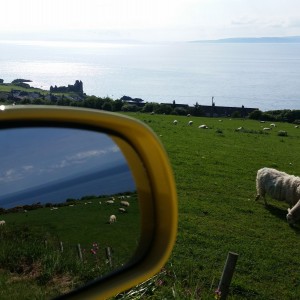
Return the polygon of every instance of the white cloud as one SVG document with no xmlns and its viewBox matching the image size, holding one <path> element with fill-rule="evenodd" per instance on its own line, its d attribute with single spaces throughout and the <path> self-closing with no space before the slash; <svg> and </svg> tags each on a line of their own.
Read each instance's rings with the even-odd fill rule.
<svg viewBox="0 0 300 300">
<path fill-rule="evenodd" d="M 95 158 L 99 158 L 108 155 L 112 153 L 120 152 L 120 150 L 117 146 L 113 146 L 111 147 L 106 149 L 96 150 L 90 150 L 76 153 L 76 154 L 69 156 L 66 157 L 57 164 L 50 168 L 49 169 L 49 170 L 54 169 L 63 168 L 71 166 L 85 163 L 89 160 Z"/>
</svg>

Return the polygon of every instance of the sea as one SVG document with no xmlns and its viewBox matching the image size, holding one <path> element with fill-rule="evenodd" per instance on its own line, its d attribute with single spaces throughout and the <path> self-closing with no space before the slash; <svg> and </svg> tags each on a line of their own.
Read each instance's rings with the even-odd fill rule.
<svg viewBox="0 0 300 300">
<path fill-rule="evenodd" d="M 17 78 L 32 80 L 31 86 L 48 89 L 52 86 L 66 86 L 70 84 L 74 84 L 76 80 L 82 80 L 85 94 L 118 99 L 125 95 L 134 98 L 140 98 L 147 102 L 168 103 L 187 104 L 192 106 L 197 103 L 201 105 L 212 105 L 212 96 L 216 106 L 225 106 L 257 108 L 263 111 L 282 109 L 300 109 L 300 43 L 193 43 L 189 42 L 167 43 L 123 43 L 40 41 L 14 41 L 0 40 L 0 77 L 6 84 Z"/>
</svg>

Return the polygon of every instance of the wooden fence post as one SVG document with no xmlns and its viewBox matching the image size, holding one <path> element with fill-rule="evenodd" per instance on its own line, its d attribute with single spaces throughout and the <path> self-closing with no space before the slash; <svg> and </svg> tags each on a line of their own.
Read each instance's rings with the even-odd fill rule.
<svg viewBox="0 0 300 300">
<path fill-rule="evenodd" d="M 216 292 L 220 294 L 220 298 L 221 300 L 225 300 L 227 298 L 229 291 L 230 284 L 233 276 L 234 271 L 238 257 L 238 254 L 231 252 L 229 252 L 227 258 L 219 284 L 218 288 Z"/>
<path fill-rule="evenodd" d="M 77 244 L 77 249 L 80 260 L 82 261 L 83 259 L 81 248 L 80 244 Z"/>
<path fill-rule="evenodd" d="M 110 267 L 112 267 L 112 259 L 111 248 L 109 247 L 107 247 L 105 248 L 106 252 L 106 256 L 109 263 Z"/>
</svg>

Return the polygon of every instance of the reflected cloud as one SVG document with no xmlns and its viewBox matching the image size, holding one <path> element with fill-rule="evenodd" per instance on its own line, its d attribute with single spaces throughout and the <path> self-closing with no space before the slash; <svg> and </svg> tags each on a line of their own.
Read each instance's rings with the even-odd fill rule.
<svg viewBox="0 0 300 300">
<path fill-rule="evenodd" d="M 7 183 L 17 181 L 22 179 L 28 175 L 30 172 L 31 174 L 34 168 L 32 165 L 27 165 L 16 169 L 12 168 L 7 170 L 3 172 L 2 177 L 0 174 L 0 182 Z"/>
</svg>

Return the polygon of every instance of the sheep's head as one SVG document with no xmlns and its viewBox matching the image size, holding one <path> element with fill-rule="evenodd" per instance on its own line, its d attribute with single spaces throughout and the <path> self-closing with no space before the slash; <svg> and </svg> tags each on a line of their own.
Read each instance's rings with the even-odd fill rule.
<svg viewBox="0 0 300 300">
<path fill-rule="evenodd" d="M 288 214 L 286 215 L 287 221 L 290 225 L 294 225 L 294 224 L 296 221 L 296 219 L 293 215 L 290 208 L 288 208 Z"/>
</svg>

